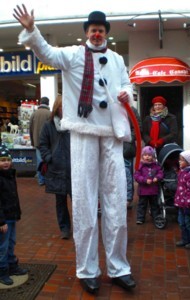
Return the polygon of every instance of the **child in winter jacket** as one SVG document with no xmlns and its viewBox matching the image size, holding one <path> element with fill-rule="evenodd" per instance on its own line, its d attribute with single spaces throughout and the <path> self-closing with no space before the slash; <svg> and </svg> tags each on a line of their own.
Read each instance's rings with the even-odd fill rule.
<svg viewBox="0 0 190 300">
<path fill-rule="evenodd" d="M 8 149 L 4 145 L 0 144 L 0 283 L 7 285 L 13 285 L 13 279 L 9 276 L 16 275 L 24 275 L 27 273 L 27 269 L 22 269 L 18 264 L 18 260 L 14 253 L 14 250 L 16 242 L 16 221 L 20 219 L 21 213 L 18 194 L 17 192 L 16 175 L 16 170 L 12 168 L 12 161 L 10 153 Z"/>
<path fill-rule="evenodd" d="M 159 213 L 159 209 L 157 201 L 159 190 L 159 183 L 163 178 L 164 174 L 160 166 L 156 161 L 155 155 L 155 151 L 151 146 L 147 146 L 142 149 L 141 160 L 139 168 L 134 174 L 134 178 L 138 183 L 138 191 L 139 199 L 137 209 L 137 219 L 136 224 L 142 224 L 145 222 L 146 212 L 149 203 L 151 210 L 151 214 L 154 220 Z"/>
<path fill-rule="evenodd" d="M 176 243 L 177 248 L 178 247 L 185 247 L 186 249 L 190 249 L 190 150 L 186 150 L 186 151 L 181 152 L 179 158 L 179 164 L 180 170 L 178 173 L 178 179 L 177 188 L 174 200 L 174 204 L 178 207 L 178 221 L 181 231 L 181 240 Z"/>
</svg>

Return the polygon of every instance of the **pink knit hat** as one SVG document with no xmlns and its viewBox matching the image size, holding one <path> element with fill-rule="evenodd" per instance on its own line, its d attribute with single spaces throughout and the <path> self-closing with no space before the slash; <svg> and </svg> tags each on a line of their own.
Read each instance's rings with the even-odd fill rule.
<svg viewBox="0 0 190 300">
<path fill-rule="evenodd" d="M 189 165 L 190 165 L 190 150 L 187 150 L 180 153 L 180 155 L 186 160 Z"/>
<path fill-rule="evenodd" d="M 142 156 L 146 154 L 153 156 L 155 159 L 155 150 L 150 146 L 145 146 L 142 150 L 141 154 Z"/>
</svg>

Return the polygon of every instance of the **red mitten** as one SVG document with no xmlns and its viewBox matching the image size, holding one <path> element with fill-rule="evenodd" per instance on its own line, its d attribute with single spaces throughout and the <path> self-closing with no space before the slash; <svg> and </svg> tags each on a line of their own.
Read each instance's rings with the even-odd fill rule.
<svg viewBox="0 0 190 300">
<path fill-rule="evenodd" d="M 163 145 L 164 141 L 162 138 L 160 139 L 158 139 L 156 143 L 156 147 L 161 147 Z"/>
</svg>

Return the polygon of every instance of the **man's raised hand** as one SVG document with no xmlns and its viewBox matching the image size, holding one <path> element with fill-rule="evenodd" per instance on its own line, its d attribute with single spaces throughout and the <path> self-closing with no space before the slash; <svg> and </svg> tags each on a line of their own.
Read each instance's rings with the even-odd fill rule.
<svg viewBox="0 0 190 300">
<path fill-rule="evenodd" d="M 24 4 L 23 3 L 21 8 L 18 4 L 14 10 L 13 16 L 20 22 L 22 26 L 28 30 L 30 32 L 32 32 L 34 28 L 34 10 L 31 11 L 31 14 L 29 14 Z"/>
</svg>

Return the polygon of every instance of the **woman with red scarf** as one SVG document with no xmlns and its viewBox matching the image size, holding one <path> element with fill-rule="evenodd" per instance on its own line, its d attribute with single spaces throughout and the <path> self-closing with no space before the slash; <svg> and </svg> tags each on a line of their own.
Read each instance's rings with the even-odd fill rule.
<svg viewBox="0 0 190 300">
<path fill-rule="evenodd" d="M 161 96 L 157 96 L 152 99 L 152 102 L 153 106 L 152 106 L 150 111 L 150 115 L 146 117 L 143 123 L 143 139 L 145 143 L 145 145 L 149 145 L 156 149 L 157 153 L 161 150 L 162 146 L 169 143 L 177 142 L 177 134 L 178 130 L 176 116 L 168 112 L 168 109 L 166 105 L 167 102 L 165 98 Z"/>
</svg>

